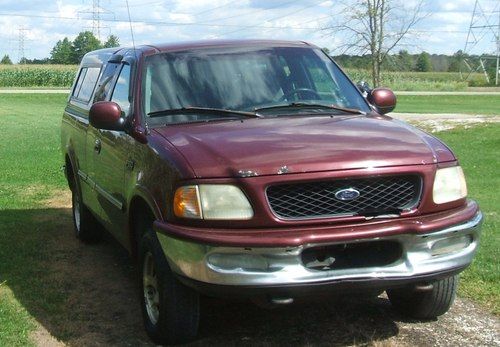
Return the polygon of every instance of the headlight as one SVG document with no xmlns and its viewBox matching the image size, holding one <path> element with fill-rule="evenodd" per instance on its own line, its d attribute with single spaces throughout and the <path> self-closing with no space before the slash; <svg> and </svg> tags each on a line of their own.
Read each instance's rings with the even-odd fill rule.
<svg viewBox="0 0 500 347">
<path fill-rule="evenodd" d="M 253 210 L 248 200 L 242 191 L 237 186 L 229 185 L 204 184 L 200 185 L 194 185 L 181 187 L 177 189 L 174 198 L 174 214 L 178 217 L 198 219 L 217 220 L 245 220 L 253 217 Z"/>
<path fill-rule="evenodd" d="M 467 189 L 464 174 L 462 168 L 459 166 L 455 166 L 436 170 L 436 173 L 433 188 L 433 201 L 437 204 L 442 204 L 464 198 L 467 196 Z"/>
</svg>

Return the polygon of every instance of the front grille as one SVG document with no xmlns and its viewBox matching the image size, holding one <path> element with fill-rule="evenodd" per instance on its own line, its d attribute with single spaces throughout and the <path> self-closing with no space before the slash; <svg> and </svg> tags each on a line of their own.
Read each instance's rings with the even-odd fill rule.
<svg viewBox="0 0 500 347">
<path fill-rule="evenodd" d="M 414 208 L 419 203 L 421 188 L 421 180 L 419 176 L 413 175 L 405 176 L 383 176 L 355 179 L 342 179 L 326 181 L 273 185 L 267 188 L 266 194 L 272 210 L 278 217 L 286 219 L 302 219 L 328 217 L 346 215 L 363 215 L 367 216 L 385 214 L 398 213 L 402 210 Z M 344 201 L 335 196 L 340 191 L 345 189 L 353 189 L 359 192 L 359 196 L 351 200 Z"/>
</svg>

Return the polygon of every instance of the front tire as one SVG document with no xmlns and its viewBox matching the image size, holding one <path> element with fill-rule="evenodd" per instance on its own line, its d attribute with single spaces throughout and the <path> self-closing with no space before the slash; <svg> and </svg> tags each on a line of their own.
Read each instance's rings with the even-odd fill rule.
<svg viewBox="0 0 500 347">
<path fill-rule="evenodd" d="M 76 185 L 71 186 L 72 196 L 72 211 L 74 228 L 76 236 L 78 239 L 86 243 L 94 243 L 100 240 L 102 236 L 102 231 L 100 225 L 92 214 L 84 204 L 82 200 L 82 196 L 80 191 Z"/>
<path fill-rule="evenodd" d="M 391 303 L 396 310 L 405 315 L 413 318 L 422 319 L 433 319 L 447 312 L 453 303 L 455 297 L 458 284 L 458 274 L 432 283 L 432 289 L 422 291 L 418 291 L 416 287 L 407 287 L 388 290 L 387 294 Z"/>
<path fill-rule="evenodd" d="M 185 286 L 177 280 L 171 271 L 154 232 L 150 230 L 143 235 L 140 245 L 139 259 L 141 290 L 141 303 L 145 329 L 151 339 L 157 344 L 176 344 L 188 342 L 194 339 L 198 333 L 199 315 L 199 295 L 193 290 Z"/>
</svg>

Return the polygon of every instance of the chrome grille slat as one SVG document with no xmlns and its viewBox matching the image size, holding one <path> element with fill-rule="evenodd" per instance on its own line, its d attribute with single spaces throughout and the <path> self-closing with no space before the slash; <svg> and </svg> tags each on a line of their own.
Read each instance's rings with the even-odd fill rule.
<svg viewBox="0 0 500 347">
<path fill-rule="evenodd" d="M 296 219 L 319 218 L 328 216 L 351 215 L 370 215 L 392 213 L 415 207 L 420 200 L 421 180 L 418 175 L 407 175 L 403 176 L 383 176 L 347 179 L 341 179 L 326 181 L 298 183 L 273 185 L 267 188 L 266 193 L 271 208 L 278 217 L 286 219 Z M 360 196 L 354 200 L 348 201 L 342 201 L 335 198 L 335 193 L 346 188 L 353 188 L 359 191 Z"/>
</svg>

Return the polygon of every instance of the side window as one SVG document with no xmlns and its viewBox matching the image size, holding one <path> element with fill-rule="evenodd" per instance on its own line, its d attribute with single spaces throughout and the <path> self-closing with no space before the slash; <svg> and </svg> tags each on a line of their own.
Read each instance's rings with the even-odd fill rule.
<svg viewBox="0 0 500 347">
<path fill-rule="evenodd" d="M 87 68 L 82 68 L 81 72 L 74 90 L 72 96 L 80 101 L 87 103 L 89 102 L 96 85 L 100 72 L 100 68 L 94 67 Z"/>
<path fill-rule="evenodd" d="M 87 71 L 87 68 L 82 68 L 80 71 L 75 87 L 71 96 L 76 98 L 81 88 L 82 83 Z"/>
<path fill-rule="evenodd" d="M 124 64 L 122 68 L 119 76 L 115 85 L 111 99 L 113 101 L 117 103 L 121 108 L 125 115 L 127 115 L 129 111 L 130 107 L 129 95 L 130 83 L 130 65 Z"/>
<path fill-rule="evenodd" d="M 120 65 L 116 63 L 108 63 L 105 68 L 101 76 L 94 98 L 94 102 L 103 101 L 107 98 L 111 91 L 113 78 L 115 74 L 117 69 Z"/>
</svg>

